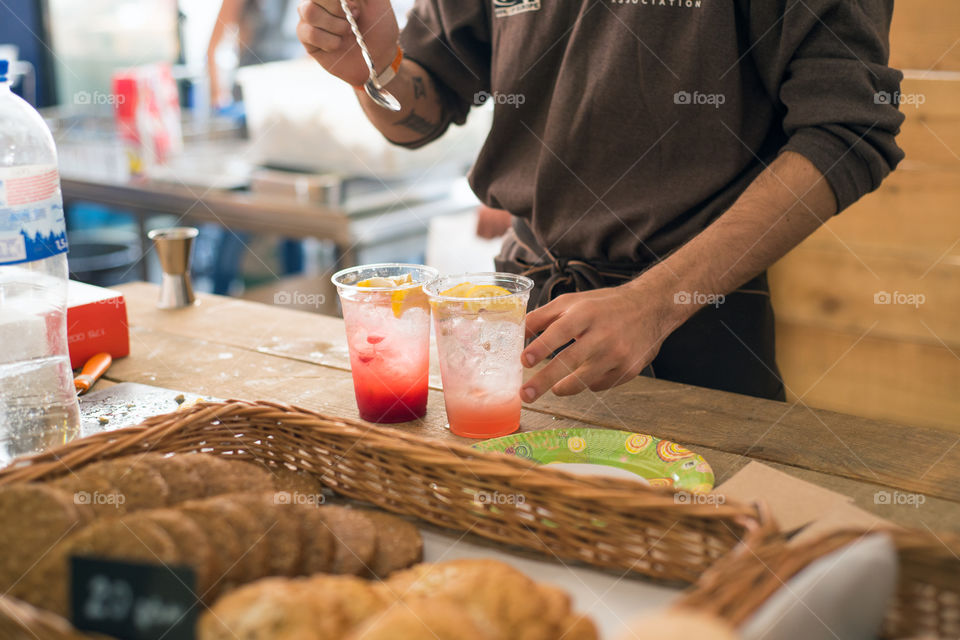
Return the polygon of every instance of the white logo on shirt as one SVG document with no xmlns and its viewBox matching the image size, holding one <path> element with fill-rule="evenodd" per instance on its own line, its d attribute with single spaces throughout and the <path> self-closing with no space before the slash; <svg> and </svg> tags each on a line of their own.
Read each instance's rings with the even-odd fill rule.
<svg viewBox="0 0 960 640">
<path fill-rule="evenodd" d="M 609 0 L 613 4 L 625 4 L 642 5 L 654 7 L 665 7 L 683 9 L 683 8 L 692 9 L 700 9 L 702 4 L 701 0 Z"/>
<path fill-rule="evenodd" d="M 540 10 L 540 0 L 493 0 L 494 13 L 495 17 L 505 17 L 527 12 Z"/>
</svg>

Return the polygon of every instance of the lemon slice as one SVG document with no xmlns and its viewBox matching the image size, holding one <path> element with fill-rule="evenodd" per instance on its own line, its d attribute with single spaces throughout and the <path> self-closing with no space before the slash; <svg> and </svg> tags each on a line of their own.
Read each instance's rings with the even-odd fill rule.
<svg viewBox="0 0 960 640">
<path fill-rule="evenodd" d="M 512 311 L 520 311 L 522 303 L 520 297 L 511 297 L 498 300 L 482 301 L 472 300 L 468 300 L 464 303 L 467 310 L 472 313 L 476 313 L 482 310 L 495 312 Z M 477 285 L 473 287 L 466 293 L 465 297 L 470 298 L 500 298 L 504 296 L 511 296 L 512 292 L 500 286 L 487 284 L 485 285 Z"/>
<path fill-rule="evenodd" d="M 474 284 L 470 282 L 464 282 L 440 292 L 441 296 L 456 298 L 466 298 L 462 303 L 432 301 L 434 309 L 447 315 L 456 312 L 451 305 L 455 305 L 470 313 L 477 313 L 481 311 L 501 311 L 522 312 L 522 300 L 517 297 L 486 301 L 477 299 L 489 298 L 493 299 L 514 294 L 506 288 L 490 284 Z"/>
<path fill-rule="evenodd" d="M 508 296 L 512 294 L 512 292 L 502 287 L 495 285 L 484 284 L 472 286 L 463 297 L 472 298 L 486 298 L 504 296 Z"/>
<path fill-rule="evenodd" d="M 392 288 L 413 283 L 411 274 L 407 274 L 391 277 L 372 277 L 357 283 L 355 286 L 369 288 Z"/>
<path fill-rule="evenodd" d="M 372 288 L 391 288 L 396 286 L 392 279 L 380 277 L 373 277 L 368 279 L 361 281 L 356 284 L 357 287 Z"/>
<path fill-rule="evenodd" d="M 391 294 L 392 308 L 395 317 L 400 318 L 406 310 L 416 307 L 419 308 L 428 308 L 428 298 L 422 288 L 410 288 L 396 291 Z"/>
<path fill-rule="evenodd" d="M 453 297 L 467 297 L 467 292 L 476 286 L 469 282 L 464 282 L 440 292 L 440 296 Z"/>
<path fill-rule="evenodd" d="M 512 292 L 503 287 L 490 284 L 482 284 L 476 285 L 469 282 L 463 282 L 440 293 L 446 297 L 468 298 L 463 303 L 463 307 L 467 312 L 476 313 L 481 310 L 496 311 L 512 311 L 520 308 L 520 300 L 516 298 L 509 298 L 501 300 L 481 301 L 474 298 L 499 298 L 505 296 L 511 296 Z"/>
<path fill-rule="evenodd" d="M 395 317 L 400 318 L 405 310 L 414 306 L 423 306 L 426 301 L 426 296 L 422 290 L 417 288 L 406 288 L 391 292 L 391 307 Z M 356 287 L 371 288 L 395 288 L 414 283 L 410 273 L 389 278 L 383 277 L 373 277 L 357 283 Z"/>
</svg>

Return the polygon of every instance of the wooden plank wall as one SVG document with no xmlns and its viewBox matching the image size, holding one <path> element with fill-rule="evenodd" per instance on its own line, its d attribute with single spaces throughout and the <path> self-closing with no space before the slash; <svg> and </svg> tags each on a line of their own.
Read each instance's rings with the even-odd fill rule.
<svg viewBox="0 0 960 640">
<path fill-rule="evenodd" d="M 904 70 L 901 109 L 906 117 L 898 140 L 908 157 L 878 190 L 840 215 L 781 260 L 771 271 L 771 284 L 778 321 L 778 358 L 791 397 L 816 407 L 960 432 L 960 0 L 903 0 L 896 3 L 891 34 L 891 64 Z"/>
</svg>

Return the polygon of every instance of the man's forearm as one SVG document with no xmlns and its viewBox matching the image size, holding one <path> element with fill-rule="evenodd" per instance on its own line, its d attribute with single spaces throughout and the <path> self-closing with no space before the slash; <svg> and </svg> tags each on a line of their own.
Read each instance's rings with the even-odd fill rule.
<svg viewBox="0 0 960 640">
<path fill-rule="evenodd" d="M 443 116 L 443 105 L 435 86 L 428 72 L 415 62 L 404 59 L 394 80 L 389 83 L 388 89 L 401 104 L 401 111 L 393 112 L 383 108 L 372 101 L 362 88 L 356 91 L 363 109 L 371 123 L 389 140 L 398 143 L 412 143 L 422 140 L 435 132 L 442 122 Z"/>
<path fill-rule="evenodd" d="M 626 286 L 655 287 L 659 296 L 665 296 L 667 301 L 664 321 L 670 331 L 681 324 L 702 306 L 705 295 L 720 295 L 729 293 L 770 266 L 837 212 L 837 204 L 832 189 L 819 171 L 804 156 L 786 151 L 757 177 L 730 209 L 703 231 L 666 259 Z M 683 296 L 691 304 L 670 304 L 678 292 L 698 293 L 697 297 Z"/>
</svg>

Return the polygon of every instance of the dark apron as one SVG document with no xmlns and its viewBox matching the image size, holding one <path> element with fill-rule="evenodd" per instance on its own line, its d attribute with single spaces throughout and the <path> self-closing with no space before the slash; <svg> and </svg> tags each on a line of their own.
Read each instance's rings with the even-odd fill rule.
<svg viewBox="0 0 960 640">
<path fill-rule="evenodd" d="M 665 339 L 658 354 L 642 375 L 683 383 L 776 400 L 785 400 L 785 390 L 775 358 L 774 316 L 765 271 L 758 276 L 726 296 L 723 304 L 702 308 Z M 501 256 L 495 260 L 497 270 L 529 276 L 536 283 L 531 293 L 529 309 L 534 309 L 565 293 L 617 286 L 635 278 L 652 265 L 611 263 L 555 257 L 537 242 L 532 231 L 523 219 L 514 218 L 513 233 L 507 238 Z"/>
</svg>

